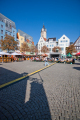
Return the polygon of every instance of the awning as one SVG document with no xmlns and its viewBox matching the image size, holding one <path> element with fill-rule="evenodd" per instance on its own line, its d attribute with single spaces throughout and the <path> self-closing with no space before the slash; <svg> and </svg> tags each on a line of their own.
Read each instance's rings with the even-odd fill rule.
<svg viewBox="0 0 80 120">
<path fill-rule="evenodd" d="M 68 52 L 67 57 L 71 57 L 73 56 L 69 53 Z"/>
<path fill-rule="evenodd" d="M 21 55 L 19 52 L 19 54 L 15 52 L 9 55 Z"/>
<path fill-rule="evenodd" d="M 0 51 L 0 55 L 11 55 L 9 53 L 1 52 Z"/>
<path fill-rule="evenodd" d="M 76 54 L 76 56 L 80 56 L 80 52 Z"/>
<path fill-rule="evenodd" d="M 47 54 L 43 54 L 40 56 L 49 56 Z"/>
</svg>

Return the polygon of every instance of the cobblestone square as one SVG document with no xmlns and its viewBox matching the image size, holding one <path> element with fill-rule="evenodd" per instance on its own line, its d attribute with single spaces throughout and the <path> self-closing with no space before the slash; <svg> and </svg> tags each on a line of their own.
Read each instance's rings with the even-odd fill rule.
<svg viewBox="0 0 80 120">
<path fill-rule="evenodd" d="M 80 63 L 76 61 L 76 63 L 74 64 L 69 64 L 57 63 L 39 72 L 11 85 L 0 90 L 0 119 L 3 120 L 49 120 L 80 120 Z M 25 61 L 23 62 L 4 63 L 0 63 L 0 85 L 13 80 L 17 78 L 21 77 L 27 74 L 35 71 L 40 69 L 44 67 L 44 62 L 35 62 Z"/>
</svg>

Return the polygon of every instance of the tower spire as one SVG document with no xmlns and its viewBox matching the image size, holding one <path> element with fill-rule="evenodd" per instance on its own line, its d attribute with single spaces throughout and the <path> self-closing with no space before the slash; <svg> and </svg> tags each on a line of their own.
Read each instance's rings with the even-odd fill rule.
<svg viewBox="0 0 80 120">
<path fill-rule="evenodd" d="M 43 22 L 43 28 L 41 30 L 41 37 L 47 38 L 46 37 L 46 30 Z"/>
<path fill-rule="evenodd" d="M 44 22 L 43 24 L 43 28 L 45 29 Z"/>
</svg>

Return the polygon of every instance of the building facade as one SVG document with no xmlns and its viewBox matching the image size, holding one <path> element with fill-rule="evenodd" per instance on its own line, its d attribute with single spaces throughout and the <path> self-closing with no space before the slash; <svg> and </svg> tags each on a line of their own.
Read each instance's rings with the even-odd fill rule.
<svg viewBox="0 0 80 120">
<path fill-rule="evenodd" d="M 69 47 L 70 43 L 70 39 L 65 35 L 64 35 L 59 39 L 58 40 L 58 45 L 61 49 L 62 53 L 61 53 L 63 57 L 66 56 L 66 47 Z"/>
<path fill-rule="evenodd" d="M 0 40 L 5 38 L 5 34 L 7 34 L 13 36 L 16 41 L 16 36 L 17 30 L 16 29 L 15 22 L 14 22 L 2 14 L 0 12 Z M 1 52 L 1 48 L 0 50 Z"/>
<path fill-rule="evenodd" d="M 49 53 L 47 53 L 50 58 L 53 57 L 59 57 L 60 55 L 59 51 L 55 52 L 52 51 L 53 48 L 57 46 L 58 46 L 58 41 L 57 43 L 56 38 L 48 38 L 46 41 L 46 46 L 48 47 L 49 51 Z"/>
<path fill-rule="evenodd" d="M 31 36 L 24 32 L 20 30 L 18 30 L 17 36 L 17 40 L 19 44 L 18 43 L 19 51 L 21 46 L 25 41 L 27 43 L 30 48 L 32 44 L 33 45 L 34 45 L 33 38 Z M 33 55 L 31 54 L 35 55 L 35 53 L 28 52 L 24 52 L 28 55 Z"/>
<path fill-rule="evenodd" d="M 57 46 L 56 38 L 48 38 L 46 41 L 46 45 L 49 49 L 50 52 L 52 52 L 52 49 L 56 46 Z"/>
<path fill-rule="evenodd" d="M 80 35 L 78 38 L 74 43 L 75 48 L 78 54 L 79 51 L 80 53 Z"/>
<path fill-rule="evenodd" d="M 37 42 L 38 54 L 40 55 L 44 53 L 41 52 L 41 48 L 45 45 L 49 48 L 49 52 L 47 53 L 48 55 L 48 57 L 66 57 L 66 47 L 69 47 L 70 43 L 70 39 L 65 35 L 63 35 L 60 39 L 59 38 L 57 42 L 56 38 L 48 38 L 47 40 L 46 35 L 46 30 L 44 24 L 43 27 L 41 30 L 41 36 L 38 43 Z M 61 48 L 61 52 L 60 50 L 56 50 L 56 52 L 54 52 L 51 50 L 55 47 L 59 47 Z M 60 48 L 56 48 L 58 49 Z"/>
</svg>

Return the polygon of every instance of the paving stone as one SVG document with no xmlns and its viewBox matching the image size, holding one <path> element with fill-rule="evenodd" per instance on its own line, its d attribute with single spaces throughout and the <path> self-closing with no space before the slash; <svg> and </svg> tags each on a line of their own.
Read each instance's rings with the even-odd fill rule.
<svg viewBox="0 0 80 120">
<path fill-rule="evenodd" d="M 62 64 L 56 63 L 56 64 L 29 77 L 16 83 L 5 88 L 1 90 L 0 91 L 0 114 L 1 120 L 6 119 L 6 118 L 18 120 L 18 119 L 31 120 L 41 120 L 39 119 L 48 120 L 70 120 L 76 120 L 80 119 L 80 83 L 79 81 L 80 77 L 80 73 L 78 63 L 70 65 L 68 64 Z M 42 62 L 36 63 L 37 62 L 23 61 L 25 62 L 18 63 L 18 62 L 6 64 L 4 62 L 1 66 L 0 64 L 0 72 L 1 70 L 0 76 L 0 80 L 1 84 L 7 82 L 8 82 L 14 79 L 22 76 L 25 74 L 30 73 L 34 71 L 44 67 L 44 65 Z M 31 92 L 27 91 L 28 83 L 28 81 L 30 81 L 30 91 Z M 28 97 L 29 95 L 29 101 L 25 102 L 25 98 Z M 26 91 L 27 93 L 28 96 L 26 96 Z M 4 72 L 4 76 L 3 74 Z"/>
</svg>

